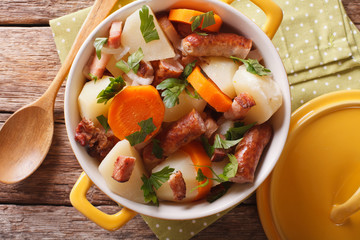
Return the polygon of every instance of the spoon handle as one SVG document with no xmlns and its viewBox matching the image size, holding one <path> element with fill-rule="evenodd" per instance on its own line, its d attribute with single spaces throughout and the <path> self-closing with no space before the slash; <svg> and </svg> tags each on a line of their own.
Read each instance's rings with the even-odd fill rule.
<svg viewBox="0 0 360 240">
<path fill-rule="evenodd" d="M 331 211 L 330 217 L 333 222 L 337 224 L 341 224 L 345 222 L 345 220 L 355 213 L 360 210 L 360 186 L 357 191 L 345 202 L 339 205 L 334 205 Z"/>
<path fill-rule="evenodd" d="M 52 108 L 55 101 L 56 96 L 64 80 L 69 72 L 70 68 L 75 57 L 78 51 L 85 40 L 95 27 L 105 19 L 109 14 L 113 8 L 117 0 L 96 0 L 91 10 L 78 33 L 76 38 L 67 56 L 55 78 L 49 87 L 41 98 L 36 103 L 43 106 L 47 103 L 49 108 Z"/>
</svg>

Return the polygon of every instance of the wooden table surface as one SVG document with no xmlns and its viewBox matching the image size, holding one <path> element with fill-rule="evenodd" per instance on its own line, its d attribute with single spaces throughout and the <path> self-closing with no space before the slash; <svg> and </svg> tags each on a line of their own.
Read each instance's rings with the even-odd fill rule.
<svg viewBox="0 0 360 240">
<path fill-rule="evenodd" d="M 12 185 L 0 184 L 0 239 L 40 239 L 44 238 L 87 239 L 155 239 L 156 237 L 139 215 L 118 231 L 110 232 L 102 229 L 87 219 L 71 206 L 69 199 L 69 194 L 74 184 L 82 171 L 71 149 L 66 135 L 63 106 L 64 100 L 64 83 L 58 95 L 55 105 L 55 130 L 52 145 L 48 155 L 40 168 L 31 176 L 23 182 Z M 60 64 L 53 39 L 51 30 L 48 24 L 49 20 L 68 14 L 92 5 L 93 0 L 0 0 L 0 128 L 9 116 L 19 108 L 37 99 L 47 88 L 59 69 Z M 266 239 L 257 212 L 255 197 L 254 195 L 218 221 L 201 232 L 193 239 Z M 88 194 L 88 199 L 100 209 L 108 213 L 116 213 L 120 208 L 98 189 L 92 188 Z M 342 0 L 348 14 L 355 24 L 360 28 L 360 0 Z"/>
</svg>

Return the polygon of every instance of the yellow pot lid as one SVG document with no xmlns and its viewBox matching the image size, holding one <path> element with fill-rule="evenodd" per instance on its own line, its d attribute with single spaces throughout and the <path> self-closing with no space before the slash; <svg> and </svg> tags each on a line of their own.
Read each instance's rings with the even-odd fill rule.
<svg viewBox="0 0 360 240">
<path fill-rule="evenodd" d="M 324 95 L 312 100 L 298 109 L 292 114 L 288 139 L 281 156 L 271 175 L 266 180 L 257 190 L 257 202 L 259 215 L 265 232 L 269 239 L 360 239 L 360 212 L 355 213 L 342 225 L 337 225 L 330 220 L 330 212 L 334 204 L 340 204 L 346 201 L 360 186 L 360 91 L 356 90 L 335 92 Z"/>
</svg>

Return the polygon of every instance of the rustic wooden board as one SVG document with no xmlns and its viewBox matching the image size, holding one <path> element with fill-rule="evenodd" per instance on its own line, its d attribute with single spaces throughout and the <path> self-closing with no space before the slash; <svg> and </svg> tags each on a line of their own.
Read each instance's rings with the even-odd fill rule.
<svg viewBox="0 0 360 240">
<path fill-rule="evenodd" d="M 126 224 L 122 229 L 114 232 L 110 232 L 100 228 L 95 224 L 89 221 L 72 207 L 60 206 L 30 206 L 0 205 L 0 223 L 1 227 L 0 234 L 0 239 L 60 239 L 58 238 L 68 239 L 155 239 L 155 236 L 139 215 Z M 239 206 L 195 237 L 194 239 L 236 239 L 240 240 L 257 239 L 267 239 L 261 230 L 261 225 L 256 216 L 256 206 L 247 207 Z M 115 206 L 101 206 L 99 209 L 110 214 L 117 212 L 119 208 Z"/>
<path fill-rule="evenodd" d="M 65 131 L 63 110 L 64 88 L 63 84 L 55 104 L 55 132 L 53 142 L 49 154 L 40 168 L 26 181 L 12 185 L 0 184 L 0 239 L 41 239 L 45 238 L 86 239 L 155 239 L 154 235 L 139 215 L 117 232 L 107 232 L 85 218 L 70 205 L 69 196 L 72 187 L 82 171 L 71 150 Z M 0 0 L 0 127 L 9 116 L 16 110 L 40 97 L 55 76 L 60 65 L 48 21 L 92 5 L 93 0 Z M 255 195 L 254 195 L 195 237 L 194 239 L 266 239 L 257 214 Z M 91 202 L 105 212 L 114 213 L 120 209 L 115 203 L 95 187 L 88 192 L 88 197 Z M 360 26 L 360 0 L 342 0 L 347 12 L 359 29 Z"/>
</svg>

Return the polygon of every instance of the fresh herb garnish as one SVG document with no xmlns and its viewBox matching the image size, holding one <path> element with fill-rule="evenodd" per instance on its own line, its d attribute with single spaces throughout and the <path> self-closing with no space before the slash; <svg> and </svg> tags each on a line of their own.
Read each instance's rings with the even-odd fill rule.
<svg viewBox="0 0 360 240">
<path fill-rule="evenodd" d="M 204 148 L 204 149 L 209 157 L 211 158 L 214 153 L 214 148 L 213 146 L 209 144 L 208 140 L 203 134 L 201 137 L 201 141 L 202 145 Z"/>
<path fill-rule="evenodd" d="M 109 78 L 111 82 L 110 82 L 108 86 L 98 94 L 97 99 L 97 103 L 103 103 L 105 104 L 119 92 L 121 91 L 126 84 L 121 76 L 120 76 L 116 78 Z"/>
<path fill-rule="evenodd" d="M 156 127 L 153 122 L 153 118 L 149 118 L 149 119 L 139 122 L 138 124 L 141 128 L 140 131 L 135 132 L 125 137 L 130 143 L 132 147 L 133 146 L 144 141 L 147 136 L 148 135 L 154 131 L 155 131 Z"/>
<path fill-rule="evenodd" d="M 209 12 L 204 13 L 197 16 L 193 16 L 190 20 L 192 22 L 191 26 L 191 30 L 193 31 L 199 27 L 201 24 L 201 29 L 203 29 L 207 27 L 215 24 L 215 20 L 213 11 L 209 11 Z"/>
<path fill-rule="evenodd" d="M 95 81 L 94 82 L 95 84 L 98 78 L 96 77 L 98 76 L 92 75 L 94 74 L 89 73 L 90 78 Z"/>
<path fill-rule="evenodd" d="M 195 187 L 190 191 L 192 191 L 200 187 L 204 187 L 205 186 L 209 183 L 209 179 L 222 183 L 229 181 L 229 179 L 235 177 L 238 169 L 238 164 L 237 160 L 235 156 L 231 154 L 227 154 L 230 162 L 224 167 L 223 172 L 222 174 L 217 175 L 213 169 L 209 166 L 203 165 L 205 166 L 199 166 L 197 165 L 196 167 L 206 167 L 210 169 L 215 177 L 216 178 L 209 178 L 204 175 L 201 169 L 201 168 L 198 169 L 196 179 L 199 183 L 200 182 L 206 181 L 205 182 Z"/>
<path fill-rule="evenodd" d="M 139 12 L 139 14 L 141 22 L 140 26 L 140 30 L 144 39 L 146 43 L 151 42 L 151 41 L 160 39 L 157 31 L 155 27 L 154 20 L 154 16 L 149 13 L 149 8 L 145 5 L 144 4 Z"/>
<path fill-rule="evenodd" d="M 94 42 L 94 46 L 96 50 L 96 54 L 99 60 L 100 58 L 101 60 L 101 51 L 105 43 L 106 44 L 108 40 L 108 38 L 96 38 Z"/>
<path fill-rule="evenodd" d="M 171 108 L 175 106 L 177 104 L 179 104 L 179 98 L 180 93 L 184 90 L 187 85 L 186 81 L 181 79 L 173 78 L 168 78 L 156 86 L 156 89 L 160 90 L 164 90 L 160 96 L 164 97 L 163 101 L 165 105 L 167 108 Z"/>
<path fill-rule="evenodd" d="M 144 184 L 142 185 L 141 190 L 143 190 L 144 194 L 144 198 L 147 203 L 150 202 L 158 206 L 159 204 L 156 194 L 155 189 L 158 190 L 161 186 L 164 183 L 169 180 L 170 176 L 174 171 L 175 169 L 168 166 L 166 166 L 161 170 L 157 172 L 151 174 L 151 175 L 148 179 L 144 174 L 141 178 Z"/>
<path fill-rule="evenodd" d="M 140 64 L 140 62 L 144 56 L 143 52 L 141 48 L 139 48 L 139 49 L 128 57 L 127 64 L 124 60 L 120 60 L 120 61 L 116 63 L 116 67 L 120 68 L 120 69 L 126 73 L 128 73 L 131 69 L 136 74 L 139 68 Z"/>
<path fill-rule="evenodd" d="M 163 150 L 160 145 L 160 141 L 159 140 L 154 138 L 155 139 L 152 139 L 153 146 L 152 148 L 152 152 L 156 158 L 161 159 L 163 158 Z"/>
<path fill-rule="evenodd" d="M 207 36 L 208 34 L 204 32 L 199 32 L 195 31 L 196 34 L 200 36 Z"/>
<path fill-rule="evenodd" d="M 222 139 L 219 134 L 216 134 L 213 147 L 216 148 L 228 149 L 234 146 L 239 143 L 242 139 L 242 138 L 235 140 L 230 140 Z"/>
<path fill-rule="evenodd" d="M 244 134 L 252 127 L 256 124 L 256 122 L 246 125 L 245 126 L 243 122 L 235 122 L 234 127 L 230 128 L 229 129 L 226 133 L 225 136 L 227 140 L 235 140 L 243 137 Z"/>
<path fill-rule="evenodd" d="M 96 117 L 99 122 L 103 127 L 105 130 L 105 134 L 110 128 L 110 127 L 108 123 L 107 118 L 103 115 L 98 116 Z"/>
<path fill-rule="evenodd" d="M 179 96 L 183 90 L 187 88 L 189 85 L 188 81 L 186 79 L 191 73 L 192 72 L 194 67 L 195 67 L 196 61 L 193 62 L 185 66 L 184 70 L 180 78 L 169 78 L 164 80 L 164 81 L 157 85 L 156 89 L 159 90 L 164 90 L 160 96 L 164 97 L 163 101 L 165 105 L 167 108 L 171 108 L 175 106 L 177 104 L 179 104 Z M 190 95 L 191 97 L 199 99 L 197 94 L 194 90 L 194 95 L 192 95 L 190 91 L 186 89 L 186 93 Z"/>
<path fill-rule="evenodd" d="M 257 61 L 259 60 L 253 59 L 243 59 L 232 56 L 229 57 L 235 62 L 242 62 L 245 66 L 247 71 L 253 74 L 261 76 L 269 75 L 271 72 L 270 70 L 266 68 Z"/>
</svg>

